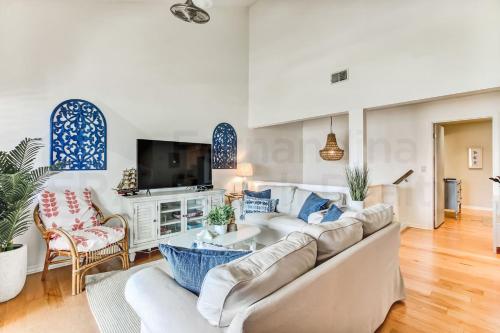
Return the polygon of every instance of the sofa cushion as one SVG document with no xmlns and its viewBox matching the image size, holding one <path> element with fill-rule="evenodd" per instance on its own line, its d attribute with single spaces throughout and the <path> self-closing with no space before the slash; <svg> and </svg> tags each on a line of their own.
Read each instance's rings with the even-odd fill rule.
<svg viewBox="0 0 500 333">
<path fill-rule="evenodd" d="M 304 225 L 304 221 L 296 217 L 288 215 L 282 215 L 271 219 L 267 221 L 267 227 L 271 229 L 277 230 L 284 234 L 287 234 L 296 231 L 300 231 Z"/>
<path fill-rule="evenodd" d="M 361 221 L 363 225 L 363 233 L 364 237 L 365 237 L 381 229 L 392 222 L 393 218 L 393 210 L 392 206 L 388 204 L 380 203 L 364 209 L 362 211 L 355 214 L 355 218 Z"/>
<path fill-rule="evenodd" d="M 249 213 L 245 215 L 245 223 L 258 224 L 263 225 L 267 225 L 268 221 L 273 218 L 278 217 L 283 215 L 282 213 L 272 212 L 268 213 Z"/>
<path fill-rule="evenodd" d="M 363 231 L 362 222 L 353 218 L 344 218 L 334 222 L 327 222 L 319 224 L 306 224 L 301 230 L 302 232 L 307 234 L 316 239 L 318 249 L 317 258 L 317 262 L 320 263 L 325 261 L 353 245 L 362 240 L 363 236 Z"/>
<path fill-rule="evenodd" d="M 180 247 L 176 247 L 165 244 L 159 244 L 159 249 L 169 263 L 175 279 L 179 285 L 192 292 L 198 295 L 200 291 L 203 280 L 209 270 L 218 265 L 224 264 L 251 253 L 248 251 L 226 251 L 203 249 L 189 249 Z"/>
<path fill-rule="evenodd" d="M 260 191 L 270 189 L 271 191 L 271 198 L 275 199 L 279 199 L 277 206 L 277 211 L 283 213 L 289 214 L 290 212 L 292 202 L 296 188 L 295 186 L 278 186 L 260 185 L 258 188 Z"/>
<path fill-rule="evenodd" d="M 311 193 L 307 198 L 303 204 L 297 216 L 297 217 L 306 222 L 307 222 L 308 218 L 310 214 L 321 210 L 326 207 L 329 201 L 326 199 L 320 197 L 316 194 L 315 193 Z"/>
<path fill-rule="evenodd" d="M 271 197 L 271 191 L 269 188 L 268 190 L 260 191 L 256 191 L 244 190 L 244 195 L 256 198 L 270 199 Z"/>
<path fill-rule="evenodd" d="M 295 232 L 276 243 L 230 263 L 213 268 L 206 275 L 197 304 L 197 308 L 201 315 L 212 325 L 222 327 L 229 326 L 235 315 L 256 302 L 266 297 L 285 285 L 294 280 L 315 266 L 317 249 L 315 239 L 305 234 Z"/>
<path fill-rule="evenodd" d="M 98 215 L 92 204 L 92 194 L 90 188 L 79 189 L 61 188 L 47 188 L 39 194 L 38 199 L 40 210 L 40 217 L 46 228 L 61 228 L 69 232 L 99 226 Z"/>
<path fill-rule="evenodd" d="M 316 192 L 320 197 L 325 198 L 329 200 L 329 205 L 330 207 L 333 203 L 334 204 L 339 208 L 346 207 L 346 201 L 347 198 L 345 193 L 337 192 Z"/>
</svg>

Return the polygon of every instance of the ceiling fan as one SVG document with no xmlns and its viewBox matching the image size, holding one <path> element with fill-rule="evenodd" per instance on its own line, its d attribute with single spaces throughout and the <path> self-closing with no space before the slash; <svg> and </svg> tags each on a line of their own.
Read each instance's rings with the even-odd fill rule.
<svg viewBox="0 0 500 333">
<path fill-rule="evenodd" d="M 184 3 L 178 3 L 171 6 L 170 10 L 174 16 L 182 20 L 187 22 L 191 22 L 199 24 L 203 24 L 209 22 L 210 16 L 206 10 L 202 8 L 210 8 L 212 4 L 211 0 L 198 0 L 194 2 L 192 0 L 188 0 Z"/>
</svg>

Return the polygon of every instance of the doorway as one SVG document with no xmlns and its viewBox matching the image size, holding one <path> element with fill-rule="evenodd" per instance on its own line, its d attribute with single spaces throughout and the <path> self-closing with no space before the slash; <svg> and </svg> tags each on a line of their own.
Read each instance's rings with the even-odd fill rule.
<svg viewBox="0 0 500 333">
<path fill-rule="evenodd" d="M 491 211 L 493 194 L 490 178 L 492 174 L 493 161 L 492 156 L 492 118 L 461 121 L 434 123 L 434 228 L 439 228 L 443 223 L 447 214 L 458 220 L 463 208 L 481 211 Z"/>
</svg>

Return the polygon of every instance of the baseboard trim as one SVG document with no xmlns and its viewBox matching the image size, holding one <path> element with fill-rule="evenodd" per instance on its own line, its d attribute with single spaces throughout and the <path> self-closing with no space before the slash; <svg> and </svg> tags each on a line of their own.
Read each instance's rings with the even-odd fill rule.
<svg viewBox="0 0 500 333">
<path fill-rule="evenodd" d="M 41 265 L 37 265 L 29 266 L 27 270 L 27 274 L 29 275 L 38 273 L 43 271 L 43 269 L 44 265 L 42 263 Z M 49 266 L 49 270 L 50 270 L 66 266 L 70 266 L 71 264 L 71 262 L 67 262 L 69 263 L 62 263 L 51 265 Z"/>
<path fill-rule="evenodd" d="M 490 207 L 474 206 L 464 206 L 466 205 L 462 206 L 462 208 L 467 209 L 473 210 L 488 211 L 492 211 L 492 208 Z"/>
</svg>

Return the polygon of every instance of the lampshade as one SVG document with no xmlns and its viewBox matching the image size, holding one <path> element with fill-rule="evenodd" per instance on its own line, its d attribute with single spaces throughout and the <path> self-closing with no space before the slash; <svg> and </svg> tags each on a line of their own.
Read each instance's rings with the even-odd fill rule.
<svg viewBox="0 0 500 333">
<path fill-rule="evenodd" d="M 344 150 L 343 150 L 338 146 L 335 134 L 334 134 L 332 129 L 333 117 L 331 117 L 331 121 L 330 132 L 327 137 L 327 140 L 324 148 L 318 152 L 323 160 L 332 161 L 336 161 L 342 159 L 342 158 L 344 154 Z"/>
<path fill-rule="evenodd" d="M 236 171 L 237 176 L 242 177 L 249 177 L 253 176 L 253 167 L 251 163 L 239 163 L 237 169 L 237 173 Z"/>
</svg>

